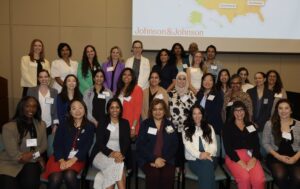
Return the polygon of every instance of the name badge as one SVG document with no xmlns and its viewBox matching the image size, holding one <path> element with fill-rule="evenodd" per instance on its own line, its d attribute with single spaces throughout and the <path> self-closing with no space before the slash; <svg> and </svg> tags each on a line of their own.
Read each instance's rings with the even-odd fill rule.
<svg viewBox="0 0 300 189">
<path fill-rule="evenodd" d="M 114 71 L 114 67 L 108 67 L 107 70 L 107 72 L 111 72 Z"/>
<path fill-rule="evenodd" d="M 217 66 L 215 65 L 211 65 L 211 69 L 216 70 L 217 68 Z"/>
<path fill-rule="evenodd" d="M 247 153 L 251 158 L 253 154 L 251 150 L 247 150 Z"/>
<path fill-rule="evenodd" d="M 48 97 L 45 98 L 45 103 L 48 104 L 53 104 L 54 102 L 54 98 Z"/>
<path fill-rule="evenodd" d="M 172 126 L 167 126 L 166 128 L 166 132 L 169 133 L 169 134 L 174 132 L 174 130 Z"/>
<path fill-rule="evenodd" d="M 36 158 L 40 157 L 40 152 L 38 151 L 34 153 L 33 154 L 33 159 L 38 159 Z"/>
<path fill-rule="evenodd" d="M 27 139 L 26 142 L 26 147 L 36 147 L 37 145 L 37 139 L 36 138 L 34 139 Z"/>
<path fill-rule="evenodd" d="M 105 99 L 106 96 L 103 94 L 98 94 L 98 98 L 103 99 Z"/>
<path fill-rule="evenodd" d="M 78 152 L 78 150 L 76 150 L 72 149 L 69 154 L 68 159 L 70 159 L 74 157 Z"/>
<path fill-rule="evenodd" d="M 110 132 L 114 132 L 116 130 L 115 126 L 114 126 L 111 124 L 109 124 L 107 128 Z"/>
<path fill-rule="evenodd" d="M 126 97 L 124 97 L 124 100 L 129 102 L 130 101 L 132 97 L 130 96 Z"/>
<path fill-rule="evenodd" d="M 161 94 L 156 95 L 154 98 L 161 99 L 163 99 L 163 95 Z"/>
<path fill-rule="evenodd" d="M 228 102 L 227 106 L 232 106 L 233 104 L 232 100 L 231 102 Z"/>
<path fill-rule="evenodd" d="M 108 91 L 104 91 L 101 93 L 108 97 L 110 96 L 110 93 Z"/>
<path fill-rule="evenodd" d="M 283 94 L 281 93 L 275 93 L 274 97 L 277 98 L 282 98 L 283 96 Z"/>
<path fill-rule="evenodd" d="M 209 95 L 207 99 L 211 101 L 213 101 L 215 97 L 214 95 Z"/>
<path fill-rule="evenodd" d="M 288 140 L 292 140 L 292 138 L 291 133 L 287 132 L 282 132 L 282 138 L 284 138 Z"/>
<path fill-rule="evenodd" d="M 154 128 L 150 127 L 149 126 L 148 131 L 147 133 L 152 135 L 156 135 L 157 133 L 157 128 Z"/>
<path fill-rule="evenodd" d="M 268 104 L 268 99 L 264 99 L 263 104 Z"/>
<path fill-rule="evenodd" d="M 186 102 L 187 101 L 189 97 L 186 95 L 185 95 L 181 97 L 181 101 L 184 102 Z"/>
<path fill-rule="evenodd" d="M 184 69 L 188 68 L 188 65 L 186 64 L 184 64 L 182 65 Z"/>
<path fill-rule="evenodd" d="M 247 126 L 246 129 L 247 129 L 249 133 L 251 133 L 257 130 L 256 129 L 253 125 L 249 125 L 251 126 Z"/>
</svg>

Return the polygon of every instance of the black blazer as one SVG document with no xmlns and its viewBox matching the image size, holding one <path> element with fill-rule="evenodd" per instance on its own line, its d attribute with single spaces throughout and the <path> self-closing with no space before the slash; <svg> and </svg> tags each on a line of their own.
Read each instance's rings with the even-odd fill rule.
<svg viewBox="0 0 300 189">
<path fill-rule="evenodd" d="M 222 115 L 223 99 L 222 95 L 220 91 L 211 91 L 208 95 L 208 97 L 213 94 L 214 98 L 213 100 L 206 100 L 205 108 L 205 117 L 208 123 L 213 126 L 214 130 L 215 130 L 216 134 L 220 134 L 223 127 L 223 123 L 221 113 Z M 200 103 L 204 96 L 204 93 L 200 91 L 199 91 L 196 96 L 197 98 L 196 104 L 200 104 Z"/>
<path fill-rule="evenodd" d="M 258 110 L 258 99 L 257 88 L 255 85 L 255 87 L 248 90 L 247 91 L 252 101 L 253 109 L 253 115 L 252 120 L 254 123 L 258 125 L 258 130 L 261 131 L 262 131 L 265 124 L 270 118 L 271 114 L 271 112 L 274 100 L 274 93 L 265 87 L 264 88 L 262 99 L 260 103 L 260 110 Z"/>
<path fill-rule="evenodd" d="M 149 119 L 144 120 L 141 125 L 139 134 L 137 140 L 136 144 L 137 152 L 137 156 L 138 166 L 141 167 L 145 164 L 147 163 L 154 162 L 156 158 L 154 155 L 154 150 L 156 142 L 157 135 L 148 134 L 149 128 L 157 128 L 153 119 L 149 118 Z M 175 164 L 176 154 L 178 146 L 178 136 L 175 128 L 171 121 L 165 118 L 163 124 L 162 129 L 164 129 L 163 132 L 163 141 L 162 158 L 166 160 L 166 162 L 172 165 L 174 165 Z M 167 125 L 168 126 L 172 127 L 172 131 L 168 133 L 166 130 Z"/>
<path fill-rule="evenodd" d="M 110 132 L 107 128 L 110 122 L 110 119 L 108 119 L 102 123 L 99 123 L 99 124 L 96 130 L 96 142 L 92 150 L 90 159 L 91 161 L 92 162 L 97 154 L 97 153 L 101 152 L 107 156 L 113 151 L 106 146 L 109 140 L 110 136 Z M 120 118 L 119 123 L 119 136 L 120 150 L 123 156 L 125 156 L 125 161 L 124 161 L 127 168 L 128 169 L 132 168 L 131 157 L 131 150 L 130 145 L 131 147 L 130 136 L 130 127 L 129 123 L 126 119 Z"/>
</svg>

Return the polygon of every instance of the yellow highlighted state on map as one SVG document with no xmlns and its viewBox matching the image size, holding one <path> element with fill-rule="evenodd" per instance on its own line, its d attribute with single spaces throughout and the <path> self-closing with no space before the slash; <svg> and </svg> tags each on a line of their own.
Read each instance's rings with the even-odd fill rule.
<svg viewBox="0 0 300 189">
<path fill-rule="evenodd" d="M 197 3 L 205 8 L 217 11 L 220 15 L 222 15 L 226 16 L 229 22 L 232 22 L 235 17 L 239 16 L 243 16 L 249 14 L 257 14 L 259 18 L 263 23 L 264 19 L 264 18 L 261 12 L 261 8 L 265 5 L 266 0 L 196 0 Z"/>
</svg>

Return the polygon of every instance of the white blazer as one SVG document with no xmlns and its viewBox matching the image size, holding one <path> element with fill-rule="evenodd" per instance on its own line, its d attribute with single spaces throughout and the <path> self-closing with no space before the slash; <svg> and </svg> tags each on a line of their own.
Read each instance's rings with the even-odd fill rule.
<svg viewBox="0 0 300 189">
<path fill-rule="evenodd" d="M 139 77 L 137 78 L 138 80 L 138 84 L 143 90 L 149 87 L 148 79 L 150 74 L 150 64 L 149 59 L 145 58 L 146 57 L 141 56 L 140 68 L 139 73 Z M 125 64 L 125 67 L 131 68 L 133 67 L 134 57 L 130 57 L 132 58 L 128 58 Z"/>
<path fill-rule="evenodd" d="M 195 132 L 193 136 L 192 137 L 192 142 L 186 139 L 185 136 L 185 131 L 183 130 L 182 134 L 183 142 L 185 149 L 185 158 L 188 160 L 194 160 L 199 159 L 201 153 L 199 150 L 199 139 L 200 137 L 205 151 L 205 152 L 209 152 L 211 155 L 215 157 L 217 152 L 217 145 L 216 136 L 214 130 L 212 126 L 210 126 L 212 132 L 211 135 L 212 139 L 212 143 L 209 144 L 203 137 L 203 132 L 201 128 L 195 130 Z"/>
</svg>

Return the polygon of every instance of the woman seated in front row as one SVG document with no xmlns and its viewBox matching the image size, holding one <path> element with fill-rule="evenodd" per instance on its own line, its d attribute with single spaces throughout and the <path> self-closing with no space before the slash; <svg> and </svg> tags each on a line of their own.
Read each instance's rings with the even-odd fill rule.
<svg viewBox="0 0 300 189">
<path fill-rule="evenodd" d="M 215 189 L 215 180 L 214 169 L 217 162 L 216 155 L 217 151 L 217 147 L 216 136 L 213 127 L 207 123 L 204 117 L 205 113 L 203 108 L 199 104 L 195 104 L 192 108 L 186 121 L 185 120 L 185 125 L 184 130 L 182 135 L 183 141 L 185 148 L 185 157 L 188 161 L 189 166 L 193 173 L 197 174 L 199 188 L 204 189 Z"/>
<path fill-rule="evenodd" d="M 2 129 L 2 133 L 4 149 L 0 153 L 0 181 L 2 189 L 39 189 L 40 183 L 40 176 L 42 169 L 41 169 L 44 165 L 42 158 L 40 156 L 47 148 L 47 143 L 46 126 L 41 117 L 41 109 L 38 101 L 33 96 L 26 96 L 21 99 L 17 106 L 16 112 L 12 120 L 4 125 Z"/>
<path fill-rule="evenodd" d="M 289 188 L 290 189 L 299 189 L 300 187 L 300 122 L 291 117 L 292 111 L 292 107 L 290 102 L 286 99 L 280 99 L 276 105 L 274 113 L 270 121 L 267 122 L 264 128 L 263 135 L 263 139 L 262 143 L 265 150 L 269 153 L 266 159 L 267 165 L 270 169 L 277 185 L 281 189 Z"/>
<path fill-rule="evenodd" d="M 169 114 L 167 106 L 164 100 L 158 99 L 154 99 L 151 104 L 149 110 L 149 118 L 143 121 L 141 125 L 140 132 L 136 142 L 137 148 L 137 156 L 138 166 L 141 167 L 146 176 L 146 189 L 172 189 L 173 187 L 175 172 L 175 158 L 177 150 L 178 142 L 177 133 L 171 121 L 166 118 L 170 115 Z"/>
<path fill-rule="evenodd" d="M 252 122 L 250 122 L 248 110 L 243 102 L 239 101 L 235 101 L 231 107 L 231 111 L 229 119 L 223 130 L 223 139 L 226 155 L 225 159 L 225 163 L 228 168 L 232 174 L 236 181 L 239 189 L 264 189 L 265 185 L 265 181 L 264 172 L 261 165 L 259 160 L 261 156 L 260 151 L 259 141 L 257 129 Z"/>
<path fill-rule="evenodd" d="M 86 160 L 87 154 L 93 142 L 94 128 L 93 124 L 88 121 L 87 116 L 87 110 L 86 106 L 82 100 L 74 99 L 72 99 L 68 108 L 68 114 L 67 119 L 64 123 L 64 125 L 59 126 L 56 132 L 53 145 L 54 151 L 53 155 L 49 159 L 47 163 L 46 170 L 43 176 L 44 178 L 48 179 L 48 189 L 59 189 L 64 179 L 66 185 L 68 189 L 75 189 L 79 188 L 79 184 L 77 181 L 77 174 L 83 169 Z"/>
<path fill-rule="evenodd" d="M 99 122 L 99 126 L 96 131 L 96 142 L 94 146 L 91 154 L 91 158 L 95 167 L 101 171 L 96 174 L 94 185 L 94 189 L 103 189 L 101 188 L 113 189 L 116 183 L 119 189 L 126 189 L 126 176 L 125 172 L 131 168 L 130 149 L 130 126 L 127 120 L 122 118 L 122 114 L 123 110 L 121 102 L 118 98 L 113 98 L 108 101 L 107 107 L 108 119 L 104 121 Z"/>
</svg>

